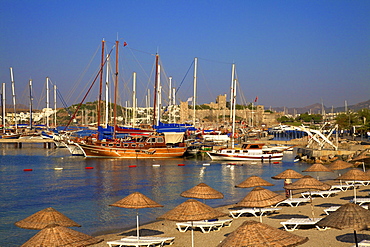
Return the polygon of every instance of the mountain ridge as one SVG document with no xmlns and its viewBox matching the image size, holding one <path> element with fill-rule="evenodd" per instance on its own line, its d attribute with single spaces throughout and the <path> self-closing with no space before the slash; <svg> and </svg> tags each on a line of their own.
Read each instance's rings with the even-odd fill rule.
<svg viewBox="0 0 370 247">
<path fill-rule="evenodd" d="M 277 112 L 281 112 L 285 110 L 289 114 L 300 114 L 305 113 L 318 114 L 322 114 L 322 107 L 323 107 L 321 103 L 316 103 L 311 105 L 303 107 L 296 107 L 298 108 L 290 107 L 291 108 L 283 107 L 272 107 L 272 110 Z M 364 108 L 370 108 L 370 100 L 366 100 L 368 101 L 361 102 L 353 105 L 346 106 L 348 110 L 357 111 Z M 324 109 L 326 113 L 330 113 L 333 112 L 335 113 L 340 112 L 344 112 L 345 110 L 345 106 L 332 108 L 333 107 L 326 107 L 324 104 Z"/>
</svg>

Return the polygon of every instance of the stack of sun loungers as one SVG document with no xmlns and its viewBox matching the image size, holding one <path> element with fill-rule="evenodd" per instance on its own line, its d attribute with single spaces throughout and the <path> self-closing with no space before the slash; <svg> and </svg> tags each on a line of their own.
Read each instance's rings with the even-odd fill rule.
<svg viewBox="0 0 370 247">
<path fill-rule="evenodd" d="M 170 245 L 173 244 L 175 237 L 157 237 L 151 236 L 139 237 L 139 239 L 135 236 L 128 236 L 130 237 L 126 237 L 119 240 L 112 241 L 108 241 L 107 243 L 109 247 L 117 246 L 119 247 L 130 246 L 141 247 L 143 246 L 147 247 L 158 246 L 163 246 L 166 244 Z"/>
</svg>

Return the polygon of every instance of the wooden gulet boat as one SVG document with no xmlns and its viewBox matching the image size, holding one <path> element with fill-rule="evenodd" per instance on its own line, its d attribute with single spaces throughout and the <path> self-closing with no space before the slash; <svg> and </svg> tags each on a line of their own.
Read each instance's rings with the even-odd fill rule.
<svg viewBox="0 0 370 247">
<path fill-rule="evenodd" d="M 165 140 L 165 136 L 157 135 L 153 135 L 146 137 L 141 137 L 136 140 L 134 138 L 130 139 L 125 139 L 103 140 L 100 141 L 90 137 L 86 141 L 82 141 L 75 144 L 82 149 L 85 157 L 94 158 L 167 158 L 182 157 L 184 154 L 187 148 L 183 142 L 176 144 L 166 144 Z"/>
</svg>

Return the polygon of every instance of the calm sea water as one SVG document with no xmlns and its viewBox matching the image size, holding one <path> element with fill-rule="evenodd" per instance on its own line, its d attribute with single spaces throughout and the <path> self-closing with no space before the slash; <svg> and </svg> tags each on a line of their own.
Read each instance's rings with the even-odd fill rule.
<svg viewBox="0 0 370 247">
<path fill-rule="evenodd" d="M 25 145 L 20 150 L 8 145 L 2 145 L 0 151 L 0 246 L 20 246 L 39 231 L 17 228 L 14 223 L 48 207 L 52 207 L 83 226 L 74 230 L 93 235 L 136 226 L 136 210 L 113 207 L 109 205 L 136 191 L 140 192 L 164 206 L 163 208 L 143 209 L 139 210 L 141 224 L 155 220 L 159 216 L 188 199 L 181 197 L 180 193 L 202 182 L 223 193 L 226 198 L 219 200 L 206 200 L 207 204 L 213 207 L 236 203 L 248 193 L 250 189 L 235 188 L 235 185 L 241 182 L 251 175 L 257 175 L 276 185 L 268 189 L 275 191 L 282 191 L 283 181 L 270 179 L 271 177 L 287 169 L 293 169 L 300 172 L 310 165 L 303 163 L 293 163 L 294 154 L 287 152 L 282 163 L 276 164 L 244 164 L 240 166 L 230 166 L 226 163 L 212 162 L 205 158 L 192 159 L 134 160 L 102 159 L 88 159 L 81 157 L 71 156 L 66 149 L 45 149 L 40 145 Z M 153 167 L 152 164 L 160 164 L 160 167 Z M 34 169 L 25 173 L 23 169 Z M 319 177 L 325 180 L 325 173 Z M 63 170 L 53 170 L 61 166 Z M 210 163 L 210 166 L 203 166 L 204 163 Z M 129 165 L 138 165 L 130 169 Z M 84 169 L 91 166 L 95 169 Z M 177 166 L 184 163 L 186 166 Z"/>
</svg>

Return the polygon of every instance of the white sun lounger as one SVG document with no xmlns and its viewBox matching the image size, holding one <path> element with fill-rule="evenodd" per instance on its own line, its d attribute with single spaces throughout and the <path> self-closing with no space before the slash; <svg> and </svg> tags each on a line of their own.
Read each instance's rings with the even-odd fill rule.
<svg viewBox="0 0 370 247">
<path fill-rule="evenodd" d="M 182 222 L 176 223 L 177 227 L 180 232 L 186 232 L 189 228 L 193 227 L 194 228 L 200 228 L 203 233 L 208 233 L 213 229 L 217 231 L 221 229 L 223 226 L 227 227 L 231 225 L 232 221 L 232 219 L 222 219 L 224 220 L 208 221 L 204 221 Z"/>
<path fill-rule="evenodd" d="M 369 247 L 370 245 L 370 240 L 362 240 L 362 241 L 358 243 L 358 247 Z M 356 245 L 352 245 L 351 247 L 356 247 Z"/>
<path fill-rule="evenodd" d="M 174 241 L 175 237 L 166 237 L 146 236 L 140 236 L 139 239 L 139 243 L 137 237 L 137 236 L 129 236 L 119 240 L 106 242 L 110 247 L 118 245 L 119 246 L 163 246 L 165 243 L 169 245 L 172 245 Z"/>
<path fill-rule="evenodd" d="M 256 217 L 260 216 L 258 215 L 262 216 L 266 213 L 272 213 L 278 210 L 281 210 L 281 208 L 269 207 L 265 207 L 267 208 L 244 208 L 237 210 L 230 210 L 229 212 L 231 216 L 235 219 L 240 217 L 242 215 L 247 213 L 251 214 Z"/>
<path fill-rule="evenodd" d="M 165 243 L 169 245 L 172 245 L 174 242 L 175 237 L 166 237 L 148 236 L 140 236 L 139 238 L 140 240 L 153 241 L 161 241 L 161 245 L 162 247 Z M 121 240 L 136 241 L 137 241 L 137 236 L 130 236 L 126 237 L 121 239 Z"/>
<path fill-rule="evenodd" d="M 334 212 L 335 211 L 339 208 L 341 207 L 339 206 L 331 206 L 331 207 L 324 209 L 324 211 L 328 216 L 330 212 Z M 361 205 L 361 207 L 364 207 L 362 208 L 368 209 L 368 206 L 366 205 Z"/>
<path fill-rule="evenodd" d="M 365 203 L 370 203 L 370 198 L 356 198 L 356 201 L 354 198 L 350 200 L 351 203 L 355 203 L 360 205 L 360 206 Z"/>
<path fill-rule="evenodd" d="M 310 200 L 310 198 L 289 198 L 285 200 L 276 204 L 275 207 L 276 207 L 282 204 L 288 204 L 292 207 L 297 207 L 300 203 L 304 202 L 302 203 L 309 202 Z"/>
<path fill-rule="evenodd" d="M 301 193 L 301 195 L 305 198 L 309 198 L 310 196 L 310 192 L 311 194 L 311 196 L 320 196 L 324 198 L 326 197 L 330 197 L 330 196 L 338 194 L 338 193 L 342 191 L 340 190 L 330 190 L 326 191 L 314 191 L 308 192 L 310 191 L 304 192 Z"/>
<path fill-rule="evenodd" d="M 355 180 L 357 181 L 346 181 L 346 184 L 351 185 L 359 185 L 368 186 L 370 183 L 370 181 L 369 180 L 363 181 Z"/>
<path fill-rule="evenodd" d="M 140 240 L 139 238 L 139 241 L 131 240 L 122 240 L 108 241 L 107 243 L 109 247 L 117 246 L 120 247 L 129 246 L 140 247 L 144 246 L 145 247 L 158 246 L 162 246 L 162 241 L 156 240 L 158 241 L 152 240 Z"/>
<path fill-rule="evenodd" d="M 335 190 L 340 189 L 342 191 L 346 191 L 350 188 L 355 186 L 352 185 L 344 184 L 340 185 L 332 185 L 330 189 L 331 190 Z"/>
<path fill-rule="evenodd" d="M 327 228 L 328 227 L 321 228 L 315 224 L 320 221 L 323 218 L 292 218 L 284 222 L 280 222 L 284 227 L 286 231 L 292 231 L 297 230 L 299 226 L 303 225 L 314 226 L 319 230 L 326 230 Z"/>
</svg>

